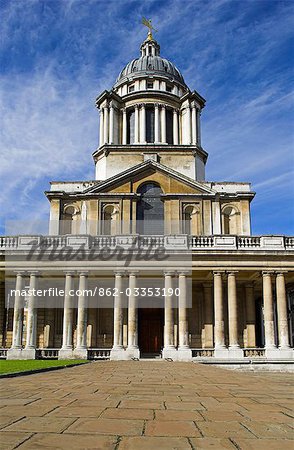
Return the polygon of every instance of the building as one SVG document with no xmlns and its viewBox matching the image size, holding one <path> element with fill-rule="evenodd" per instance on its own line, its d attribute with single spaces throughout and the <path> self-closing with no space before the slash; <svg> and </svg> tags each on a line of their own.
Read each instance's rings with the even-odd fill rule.
<svg viewBox="0 0 294 450">
<path fill-rule="evenodd" d="M 93 153 L 96 176 L 93 181 L 53 182 L 46 195 L 50 203 L 50 236 L 1 236 L 1 296 L 0 326 L 2 345 L 1 356 L 9 358 L 101 358 L 126 359 L 155 356 L 177 360 L 246 361 L 259 359 L 263 361 L 289 360 L 293 357 L 291 310 L 294 283 L 293 260 L 294 237 L 281 236 L 251 236 L 250 204 L 255 195 L 248 182 L 206 182 L 205 167 L 208 155 L 201 145 L 201 114 L 206 101 L 198 92 L 189 90 L 180 72 L 172 62 L 160 56 L 160 47 L 150 32 L 140 48 L 140 56 L 128 63 L 120 73 L 112 89 L 101 93 L 95 102 L 100 114 L 99 147 Z M 166 249 L 172 257 L 170 262 L 158 260 L 125 263 L 117 258 L 98 260 L 87 257 L 96 250 L 114 251 L 118 246 L 124 253 Z M 21 294 L 25 283 L 32 289 L 42 284 L 43 279 L 55 286 L 63 286 L 64 292 L 58 299 L 63 303 L 53 303 L 47 291 L 39 298 Z M 139 287 L 139 298 L 147 284 L 150 289 L 165 288 L 160 308 L 154 300 L 154 291 L 143 308 L 139 306 L 133 289 Z M 109 288 L 110 295 L 105 304 L 99 299 L 91 305 L 83 290 L 98 284 L 103 289 Z M 69 249 L 82 250 L 83 258 L 63 257 Z M 73 300 L 69 293 L 73 288 L 80 288 Z M 167 295 L 168 288 L 178 289 L 177 294 Z M 52 249 L 59 252 L 59 256 L 52 258 Z M 16 289 L 14 296 L 9 294 L 12 285 Z M 32 244 L 39 249 L 32 253 Z M 181 255 L 181 263 L 175 257 Z"/>
</svg>

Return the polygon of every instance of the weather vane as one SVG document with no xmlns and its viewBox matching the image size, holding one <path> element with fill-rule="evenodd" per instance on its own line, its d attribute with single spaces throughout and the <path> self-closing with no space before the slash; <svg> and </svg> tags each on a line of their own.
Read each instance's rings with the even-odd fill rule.
<svg viewBox="0 0 294 450">
<path fill-rule="evenodd" d="M 154 30 L 156 32 L 158 31 L 152 26 L 151 19 L 149 19 L 149 20 L 144 17 L 142 19 L 142 24 L 148 28 L 149 29 L 148 34 L 148 40 L 152 40 L 153 38 L 152 34 L 152 30 Z"/>
</svg>

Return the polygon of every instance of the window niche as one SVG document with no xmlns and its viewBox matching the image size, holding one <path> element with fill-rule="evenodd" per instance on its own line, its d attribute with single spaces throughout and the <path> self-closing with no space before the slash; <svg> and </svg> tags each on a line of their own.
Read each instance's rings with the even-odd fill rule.
<svg viewBox="0 0 294 450">
<path fill-rule="evenodd" d="M 236 206 L 227 205 L 222 208 L 222 228 L 223 234 L 236 235 L 240 234 L 240 213 Z"/>
<path fill-rule="evenodd" d="M 102 234 L 105 235 L 115 235 L 120 233 L 120 211 L 119 204 L 113 203 L 110 204 L 108 203 L 102 205 L 101 230 Z"/>
<path fill-rule="evenodd" d="M 193 235 L 200 235 L 201 233 L 201 222 L 200 207 L 198 203 L 190 203 L 188 204 L 183 204 L 182 209 L 182 216 L 183 224 L 182 228 L 184 234 Z"/>
<path fill-rule="evenodd" d="M 61 218 L 61 224 L 60 228 L 61 230 L 61 234 L 65 235 L 66 234 L 77 234 L 78 229 L 77 231 L 76 223 L 78 218 L 80 214 L 80 209 L 74 204 L 65 204 L 62 211 Z"/>
</svg>

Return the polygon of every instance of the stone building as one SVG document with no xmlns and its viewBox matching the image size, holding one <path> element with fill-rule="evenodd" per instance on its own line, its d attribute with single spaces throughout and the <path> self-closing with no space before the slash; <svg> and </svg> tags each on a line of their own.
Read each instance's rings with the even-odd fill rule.
<svg viewBox="0 0 294 450">
<path fill-rule="evenodd" d="M 50 219 L 49 236 L 1 236 L 1 298 L 0 327 L 2 343 L 1 357 L 18 358 L 73 357 L 127 359 L 147 356 L 170 358 L 174 360 L 223 360 L 245 362 L 251 359 L 268 361 L 292 358 L 292 329 L 291 307 L 294 286 L 293 263 L 294 238 L 283 236 L 251 236 L 250 204 L 255 194 L 247 182 L 210 182 L 206 180 L 205 168 L 208 155 L 201 143 L 201 114 L 206 100 L 196 91 L 191 91 L 180 72 L 172 62 L 160 56 L 160 47 L 149 32 L 147 39 L 141 44 L 139 56 L 124 67 L 111 90 L 102 92 L 97 98 L 96 105 L 100 113 L 99 146 L 94 152 L 95 181 L 53 182 L 46 195 L 50 203 Z M 124 251 L 148 249 L 150 245 L 168 249 L 172 253 L 183 255 L 189 260 L 190 270 L 185 270 L 175 261 L 167 267 L 158 262 L 121 265 L 112 261 L 51 259 L 45 255 L 51 249 L 82 248 L 87 255 L 93 250 L 120 246 Z M 174 304 L 165 291 L 162 307 L 139 307 L 132 290 L 152 273 L 154 284 L 167 288 L 178 286 L 179 293 Z M 30 297 L 22 303 L 19 291 L 25 283 L 33 289 L 44 279 L 59 280 L 64 289 L 61 308 L 51 306 L 45 294 L 42 300 Z M 81 292 L 92 283 L 98 283 L 101 278 L 119 293 L 105 306 L 94 307 Z M 42 246 L 44 257 L 27 260 L 33 242 Z M 71 303 L 69 292 L 75 286 L 79 288 L 75 304 Z M 8 287 L 16 285 L 16 293 L 8 305 Z M 128 286 L 130 295 L 126 296 L 121 286 Z"/>
</svg>

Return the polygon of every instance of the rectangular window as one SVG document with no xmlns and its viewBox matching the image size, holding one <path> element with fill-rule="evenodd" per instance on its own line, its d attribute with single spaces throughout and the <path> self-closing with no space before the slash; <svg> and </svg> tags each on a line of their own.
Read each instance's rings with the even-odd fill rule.
<svg viewBox="0 0 294 450">
<path fill-rule="evenodd" d="M 169 144 L 173 144 L 173 114 L 172 110 L 168 109 L 166 111 L 166 142 Z"/>
<path fill-rule="evenodd" d="M 147 143 L 154 143 L 155 138 L 154 133 L 154 127 L 155 117 L 154 108 L 146 108 L 146 139 Z"/>
<path fill-rule="evenodd" d="M 147 89 L 153 89 L 153 82 L 147 82 Z"/>
<path fill-rule="evenodd" d="M 127 113 L 127 143 L 129 144 L 133 144 L 135 140 L 135 112 L 136 111 L 132 110 Z"/>
<path fill-rule="evenodd" d="M 134 85 L 130 85 L 128 89 L 128 91 L 129 93 L 134 92 Z"/>
<path fill-rule="evenodd" d="M 173 86 L 169 84 L 166 84 L 166 91 L 168 92 L 172 92 Z"/>
</svg>

